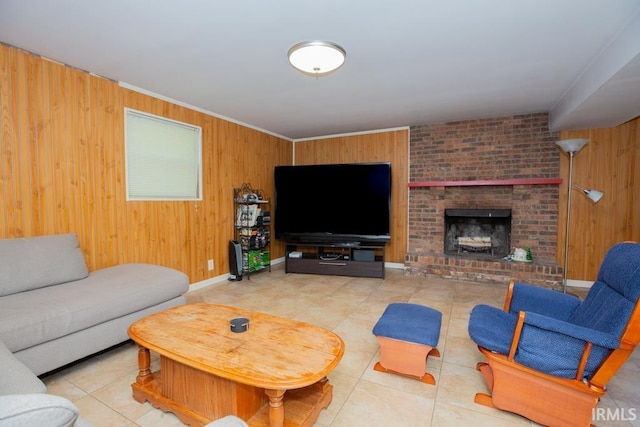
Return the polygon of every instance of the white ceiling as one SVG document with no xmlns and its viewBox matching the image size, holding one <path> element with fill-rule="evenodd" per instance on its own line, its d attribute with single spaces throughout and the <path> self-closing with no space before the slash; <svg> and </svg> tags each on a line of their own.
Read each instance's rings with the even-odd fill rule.
<svg viewBox="0 0 640 427">
<path fill-rule="evenodd" d="M 640 0 L 232 0 L 0 0 L 0 41 L 121 82 L 125 86 L 148 92 L 293 140 L 319 136 L 466 119 L 549 111 L 552 130 L 615 126 L 640 115 Z M 300 41 L 321 39 L 339 43 L 347 52 L 346 64 L 334 74 L 315 79 L 297 71 L 287 63 L 287 49 Z"/>
</svg>

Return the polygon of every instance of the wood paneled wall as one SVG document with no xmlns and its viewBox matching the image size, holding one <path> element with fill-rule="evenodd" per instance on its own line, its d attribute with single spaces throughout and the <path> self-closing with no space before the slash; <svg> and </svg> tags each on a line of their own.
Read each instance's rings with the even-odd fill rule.
<svg viewBox="0 0 640 427">
<path fill-rule="evenodd" d="M 143 262 L 160 264 L 184 271 L 193 283 L 228 272 L 228 241 L 233 238 L 233 189 L 245 182 L 262 189 L 270 199 L 273 195 L 273 167 L 292 164 L 292 142 L 199 112 L 120 87 L 117 83 L 73 68 L 56 63 L 8 46 L 0 46 L 0 238 L 21 237 L 72 232 L 77 234 L 90 270 L 127 262 Z M 125 198 L 124 107 L 131 108 L 199 126 L 203 128 L 203 201 L 173 201 L 127 202 Z M 283 257 L 284 246 L 276 241 L 272 246 L 272 258 Z M 215 270 L 207 271 L 207 259 L 214 259 Z"/>
<path fill-rule="evenodd" d="M 292 142 L 168 102 L 122 88 L 115 82 L 0 44 L 0 238 L 30 236 L 72 232 L 77 233 L 90 270 L 126 262 L 150 262 L 177 268 L 187 273 L 193 283 L 228 272 L 228 241 L 233 237 L 233 212 L 232 189 L 246 182 L 263 189 L 267 197 L 273 197 L 273 167 L 293 163 Z M 640 118 L 614 128 L 561 132 L 561 138 L 589 137 L 590 141 L 574 158 L 574 184 L 587 188 L 594 188 L 606 192 L 604 197 L 596 206 L 577 192 L 573 194 L 569 268 L 569 279 L 594 280 L 604 253 L 615 242 L 640 239 Z M 124 141 L 124 107 L 132 108 L 200 126 L 203 130 L 203 200 L 198 202 L 126 202 L 125 196 Z M 307 164 L 390 161 L 392 165 L 392 241 L 388 248 L 388 262 L 403 262 L 407 241 L 408 129 L 311 140 L 295 143 L 295 164 Z M 559 213 L 557 262 L 562 265 L 564 258 L 566 187 L 561 186 Z M 284 256 L 283 244 L 273 241 L 272 258 Z M 568 178 L 568 156 L 561 154 L 561 177 Z M 207 271 L 207 259 L 214 259 L 215 271 Z"/>
<path fill-rule="evenodd" d="M 604 255 L 611 245 L 627 240 L 640 241 L 640 117 L 614 128 L 567 131 L 561 132 L 561 139 L 580 138 L 587 138 L 591 141 L 580 151 L 574 155 L 573 170 L 573 184 L 588 189 L 595 189 L 605 193 L 603 197 L 596 205 L 577 190 L 573 190 L 572 197 L 569 249 L 568 279 L 592 281 L 596 279 L 599 267 Z M 566 181 L 561 187 L 559 205 L 557 263 L 563 266 L 565 250 L 567 191 L 569 156 L 561 152 L 561 175 Z"/>
<path fill-rule="evenodd" d="M 387 246 L 386 257 L 386 262 L 404 263 L 404 257 L 407 250 L 408 228 L 408 174 L 409 160 L 408 156 L 409 134 L 409 129 L 402 129 L 374 133 L 360 134 L 302 141 L 295 143 L 295 165 L 343 163 L 391 162 L 392 176 L 392 194 L 391 207 L 392 211 L 391 228 L 391 243 Z"/>
</svg>

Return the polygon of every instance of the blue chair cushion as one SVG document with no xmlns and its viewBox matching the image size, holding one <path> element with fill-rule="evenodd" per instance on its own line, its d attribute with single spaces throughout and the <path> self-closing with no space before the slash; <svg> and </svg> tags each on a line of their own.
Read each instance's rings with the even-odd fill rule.
<svg viewBox="0 0 640 427">
<path fill-rule="evenodd" d="M 618 336 L 621 336 L 628 322 L 637 301 L 640 296 L 640 245 L 632 243 L 620 243 L 611 247 L 605 256 L 600 268 L 597 281 L 593 285 L 585 299 L 572 314 L 569 321 L 575 324 Z"/>
<path fill-rule="evenodd" d="M 564 320 L 568 320 L 576 309 L 580 304 L 581 300 L 574 296 L 549 289 L 520 283 L 515 283 L 509 312 L 516 313 L 522 311 L 539 313 L 559 319 Z"/>
<path fill-rule="evenodd" d="M 556 376 L 567 378 L 575 378 L 581 357 L 585 347 L 585 341 L 575 336 L 589 334 L 584 329 L 568 323 L 556 321 L 563 324 L 567 328 L 565 333 L 559 332 L 562 328 L 558 327 L 551 329 L 546 329 L 550 326 L 544 323 L 553 323 L 554 319 L 548 318 L 543 320 L 544 316 L 540 316 L 533 313 L 527 313 L 524 325 L 515 357 L 515 361 L 531 368 Z M 582 378 L 590 378 L 594 372 L 610 352 L 610 348 L 602 347 L 596 344 L 592 348 Z M 617 337 L 607 336 L 592 330 L 594 341 L 601 342 L 610 346 L 615 346 L 618 342 Z"/>
<path fill-rule="evenodd" d="M 600 268 L 597 280 L 605 283 L 610 287 L 614 289 L 628 300 L 634 304 L 640 296 L 640 244 L 632 243 L 620 243 L 611 247 L 606 254 Z"/>
<path fill-rule="evenodd" d="M 468 327 L 468 331 L 469 335 L 476 344 L 482 347 L 501 354 L 508 354 L 510 350 L 513 335 L 517 321 L 517 314 L 504 312 L 504 311 L 488 305 L 481 304 L 474 307 L 471 312 Z"/>
<path fill-rule="evenodd" d="M 391 303 L 387 307 L 381 317 L 373 328 L 373 334 L 379 336 L 436 347 L 439 340 L 442 317 L 442 313 L 434 309 L 422 305 L 407 303 Z"/>
<path fill-rule="evenodd" d="M 592 286 L 587 296 L 580 306 L 576 309 L 569 320 L 573 324 L 593 329 L 620 337 L 624 331 L 634 308 L 635 304 L 625 298 L 613 288 L 600 281 L 596 281 Z"/>
<path fill-rule="evenodd" d="M 595 343 L 584 372 L 584 377 L 589 377 L 613 348 L 619 345 L 617 337 L 591 330 L 559 320 L 534 313 L 526 313 L 525 322 L 515 356 L 515 361 L 531 368 L 554 375 L 567 378 L 575 377 L 586 339 Z M 469 335 L 475 343 L 484 348 L 505 355 L 509 353 L 518 315 L 487 305 L 478 305 L 472 309 L 468 329 Z"/>
</svg>

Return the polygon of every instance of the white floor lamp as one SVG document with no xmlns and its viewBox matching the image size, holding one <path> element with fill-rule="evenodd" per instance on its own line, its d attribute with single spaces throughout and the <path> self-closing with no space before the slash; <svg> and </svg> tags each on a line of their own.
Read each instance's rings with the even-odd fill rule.
<svg viewBox="0 0 640 427">
<path fill-rule="evenodd" d="M 567 293 L 567 277 L 570 229 L 571 197 L 573 188 L 579 189 L 591 200 L 596 203 L 601 199 L 604 193 L 596 190 L 588 190 L 577 186 L 573 186 L 572 181 L 573 158 L 575 154 L 583 148 L 589 141 L 588 139 L 570 139 L 558 141 L 556 144 L 565 152 L 568 153 L 570 158 L 569 169 L 569 175 L 567 191 L 567 208 L 566 217 L 565 240 L 565 247 L 563 273 L 563 293 Z"/>
</svg>

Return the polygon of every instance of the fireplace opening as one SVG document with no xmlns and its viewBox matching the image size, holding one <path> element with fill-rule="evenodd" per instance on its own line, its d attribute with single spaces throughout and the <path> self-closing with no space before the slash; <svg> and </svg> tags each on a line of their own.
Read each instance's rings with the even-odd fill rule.
<svg viewBox="0 0 640 427">
<path fill-rule="evenodd" d="M 444 248 L 445 254 L 454 255 L 496 258 L 502 258 L 510 253 L 511 215 L 511 209 L 445 209 L 445 225 Z"/>
</svg>

